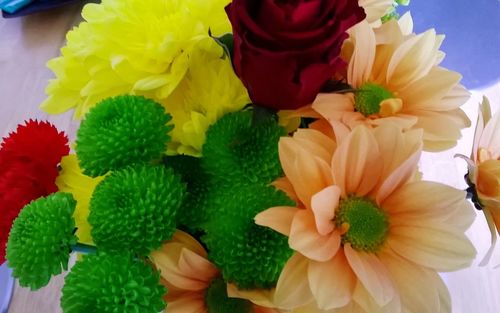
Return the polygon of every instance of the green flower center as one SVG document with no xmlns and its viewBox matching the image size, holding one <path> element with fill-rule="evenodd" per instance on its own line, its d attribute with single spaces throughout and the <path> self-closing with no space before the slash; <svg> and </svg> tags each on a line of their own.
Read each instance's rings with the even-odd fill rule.
<svg viewBox="0 0 500 313">
<path fill-rule="evenodd" d="M 389 225 L 387 217 L 372 201 L 363 198 L 351 197 L 340 202 L 339 210 L 336 216 L 335 221 L 337 227 L 347 229 L 347 230 L 342 236 L 342 244 L 349 243 L 355 249 L 370 252 L 376 252 L 385 241 L 387 234 Z"/>
<path fill-rule="evenodd" d="M 227 286 L 223 279 L 220 277 L 213 280 L 206 292 L 205 297 L 205 301 L 207 308 L 207 313 L 249 313 L 253 312 L 253 306 L 251 302 L 247 300 L 238 298 L 229 298 L 227 294 Z"/>
<path fill-rule="evenodd" d="M 389 99 L 394 98 L 393 94 L 382 86 L 372 83 L 367 82 L 362 85 L 355 93 L 355 103 L 354 105 L 356 110 L 366 116 L 372 115 L 380 112 L 380 106 L 382 101 Z"/>
</svg>

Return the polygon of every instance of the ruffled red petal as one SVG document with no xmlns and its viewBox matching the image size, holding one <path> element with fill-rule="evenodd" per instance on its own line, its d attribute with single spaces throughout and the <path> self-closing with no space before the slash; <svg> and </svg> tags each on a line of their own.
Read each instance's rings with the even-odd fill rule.
<svg viewBox="0 0 500 313">
<path fill-rule="evenodd" d="M 0 151 L 0 264 L 5 261 L 5 250 L 11 225 L 23 207 L 37 198 L 48 195 L 58 190 L 55 181 L 58 175 L 58 166 L 63 156 L 69 153 L 68 139 L 64 133 L 58 131 L 51 123 L 30 120 L 23 125 L 19 125 L 17 130 L 4 139 Z"/>
</svg>

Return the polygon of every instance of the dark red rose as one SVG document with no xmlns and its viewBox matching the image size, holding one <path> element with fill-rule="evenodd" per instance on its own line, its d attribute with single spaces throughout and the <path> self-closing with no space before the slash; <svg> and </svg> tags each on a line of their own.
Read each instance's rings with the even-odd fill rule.
<svg viewBox="0 0 500 313">
<path fill-rule="evenodd" d="M 225 9 L 233 27 L 234 43 L 233 63 L 237 74 L 248 89 L 251 99 L 255 104 L 276 109 L 294 109 L 311 103 L 325 83 L 332 77 L 335 72 L 344 68 L 345 64 L 339 57 L 342 44 L 347 37 L 346 30 L 365 18 L 365 13 L 356 0 L 234 0 Z"/>
</svg>

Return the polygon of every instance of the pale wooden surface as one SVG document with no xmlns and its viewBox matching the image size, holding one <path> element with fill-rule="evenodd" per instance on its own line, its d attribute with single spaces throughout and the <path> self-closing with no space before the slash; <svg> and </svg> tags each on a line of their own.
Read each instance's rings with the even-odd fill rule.
<svg viewBox="0 0 500 313">
<path fill-rule="evenodd" d="M 72 136 L 78 124 L 71 120 L 71 113 L 58 116 L 49 116 L 39 111 L 38 106 L 45 96 L 44 91 L 48 79 L 52 77 L 51 72 L 44 66 L 47 61 L 58 54 L 59 49 L 63 44 L 66 31 L 79 21 L 80 6 L 72 6 L 64 9 L 17 19 L 8 20 L 0 18 L 0 136 L 4 136 L 19 123 L 28 118 L 47 119 L 57 125 L 59 129 L 66 130 Z M 454 313 L 500 313 L 500 269 L 493 269 L 493 265 L 500 264 L 500 251 L 495 254 L 492 264 L 486 267 L 478 267 L 477 264 L 485 253 L 489 243 L 488 231 L 482 215 L 478 213 L 478 218 L 468 233 L 478 249 L 478 257 L 471 268 L 454 273 L 442 274 L 452 294 Z M 438 154 L 426 154 L 421 163 L 421 168 L 424 173 L 424 178 L 444 182 L 459 188 L 465 187 L 462 178 L 465 167 L 461 160 L 453 160 L 453 155 L 457 152 L 469 155 L 473 132 L 472 128 L 464 131 L 464 137 L 456 148 L 451 151 Z M 52 280 L 50 285 L 36 292 L 32 292 L 17 285 L 9 313 L 51 313 L 60 312 L 59 304 L 60 290 L 64 278 L 60 276 Z M 500 82 L 493 86 L 484 90 L 475 92 L 473 98 L 465 107 L 467 113 L 475 123 L 478 102 L 482 93 L 486 93 L 495 104 L 496 110 L 500 109 Z M 433 312 L 415 312 L 419 313 L 435 313 Z"/>
</svg>

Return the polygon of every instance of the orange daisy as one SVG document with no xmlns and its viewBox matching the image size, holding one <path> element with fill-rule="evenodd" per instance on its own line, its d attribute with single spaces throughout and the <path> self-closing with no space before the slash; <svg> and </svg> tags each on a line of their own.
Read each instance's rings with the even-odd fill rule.
<svg viewBox="0 0 500 313">
<path fill-rule="evenodd" d="M 347 125 L 351 129 L 357 125 L 363 123 L 374 127 L 388 121 L 397 123 L 403 128 L 423 129 L 424 149 L 430 151 L 440 151 L 453 147 L 461 136 L 460 129 L 470 126 L 470 122 L 465 113 L 459 107 L 469 99 L 469 92 L 459 84 L 462 75 L 438 66 L 445 54 L 438 50 L 445 36 L 437 35 L 433 29 L 417 35 L 412 33 L 413 23 L 411 17 L 408 13 L 398 21 L 392 20 L 384 24 L 380 28 L 374 29 L 365 21 L 358 24 L 350 30 L 350 38 L 343 47 L 343 55 L 348 60 L 347 83 L 353 88 L 353 92 L 344 93 L 320 94 L 312 105 L 314 109 L 330 122 L 339 121 Z"/>
<path fill-rule="evenodd" d="M 489 260 L 494 249 L 497 239 L 497 234 L 500 227 L 500 112 L 497 112 L 492 118 L 490 106 L 488 99 L 484 97 L 483 101 L 479 108 L 478 118 L 474 138 L 471 159 L 461 156 L 468 162 L 469 168 L 468 179 L 475 193 L 473 199 L 485 215 L 491 234 L 492 243 L 490 249 L 481 263 L 481 265 L 485 265 Z M 478 198 L 475 198 L 476 194 Z"/>
<path fill-rule="evenodd" d="M 216 312 L 218 308 L 231 307 L 242 313 L 248 312 L 259 313 L 279 313 L 275 310 L 252 304 L 245 300 L 228 298 L 227 293 L 227 286 L 222 279 L 220 271 L 207 258 L 207 254 L 201 244 L 188 234 L 178 230 L 172 239 L 150 255 L 150 259 L 161 274 L 162 282 L 169 291 L 165 297 L 167 307 L 163 313 L 207 313 Z M 226 306 L 221 305 L 223 301 Z"/>
<path fill-rule="evenodd" d="M 281 138 L 279 145 L 280 159 L 286 178 L 275 183 L 297 201 L 297 207 L 273 207 L 255 216 L 256 224 L 269 227 L 289 237 L 289 246 L 296 251 L 284 268 L 274 291 L 268 294 L 275 306 L 286 310 L 307 306 L 335 312 L 393 312 L 448 312 L 450 305 L 449 295 L 437 272 L 455 270 L 469 266 L 475 255 L 475 249 L 464 233 L 474 219 L 474 211 L 465 198 L 465 192 L 437 183 L 414 180 L 422 145 L 422 130 L 412 130 L 403 132 L 393 124 L 384 124 L 374 129 L 359 124 L 351 133 L 337 134 L 337 142 L 318 131 L 312 129 L 298 130 L 292 138 Z M 249 298 L 258 299 L 254 292 Z"/>
</svg>

